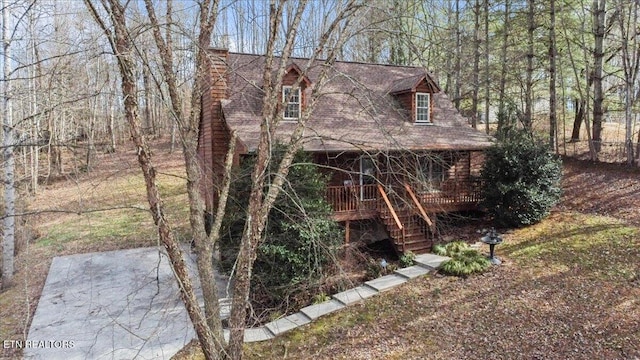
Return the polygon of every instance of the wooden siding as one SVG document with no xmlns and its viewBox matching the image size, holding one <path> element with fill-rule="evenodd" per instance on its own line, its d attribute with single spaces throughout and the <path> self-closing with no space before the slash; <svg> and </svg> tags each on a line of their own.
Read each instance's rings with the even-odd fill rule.
<svg viewBox="0 0 640 360">
<path fill-rule="evenodd" d="M 431 88 L 424 79 L 416 86 L 415 90 L 400 93 L 396 95 L 396 99 L 400 104 L 401 108 L 410 113 L 408 118 L 410 122 L 416 122 L 416 101 L 415 97 L 416 92 L 434 94 Z M 431 122 L 433 118 L 433 113 L 434 103 L 433 96 L 430 96 L 429 99 L 430 103 L 429 110 L 429 118 Z"/>
<path fill-rule="evenodd" d="M 343 186 L 346 181 L 351 181 L 353 185 L 359 185 L 359 158 L 360 154 L 354 153 L 343 153 L 338 155 L 322 153 L 316 153 L 314 156 L 314 162 L 322 166 L 318 169 L 329 177 L 328 186 Z"/>
<path fill-rule="evenodd" d="M 201 158 L 204 177 L 202 193 L 205 197 L 205 204 L 208 212 L 212 212 L 217 206 L 217 201 L 219 194 L 219 189 L 224 173 L 224 160 L 229 146 L 230 134 L 223 118 L 221 106 L 221 100 L 227 97 L 227 67 L 226 62 L 228 55 L 228 50 L 212 49 L 210 53 L 209 75 L 207 79 L 203 93 L 201 121 L 200 128 L 198 153 Z"/>
</svg>

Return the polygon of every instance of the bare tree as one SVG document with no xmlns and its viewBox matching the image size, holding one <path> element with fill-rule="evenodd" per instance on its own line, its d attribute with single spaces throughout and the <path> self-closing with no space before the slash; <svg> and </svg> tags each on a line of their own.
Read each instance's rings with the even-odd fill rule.
<svg viewBox="0 0 640 360">
<path fill-rule="evenodd" d="M 509 34 L 511 30 L 510 25 L 510 19 L 511 15 L 510 8 L 510 0 L 506 0 L 504 6 L 504 16 L 502 32 L 501 59 L 502 62 L 501 66 L 499 86 L 498 115 L 498 132 L 500 132 L 504 121 L 502 119 L 505 113 L 505 94 L 507 79 L 507 72 L 508 60 L 507 62 L 508 50 Z"/>
<path fill-rule="evenodd" d="M 471 123 L 473 128 L 477 128 L 478 104 L 479 82 L 480 42 L 480 37 L 480 0 L 475 0 L 474 11 L 474 43 L 473 47 L 474 51 L 473 60 L 473 73 L 472 88 Z"/>
<path fill-rule="evenodd" d="M 556 149 L 557 112 L 556 105 L 556 47 L 555 24 L 555 0 L 550 0 L 549 9 L 550 16 L 549 33 L 549 73 L 550 77 L 549 86 L 549 94 L 550 92 L 549 101 L 550 105 L 549 124 L 549 147 L 551 151 L 555 151 Z"/>
<path fill-rule="evenodd" d="M 230 331 L 229 352 L 232 359 L 241 359 L 252 269 L 257 253 L 258 247 L 262 240 L 268 214 L 281 190 L 296 151 L 300 148 L 306 123 L 314 109 L 326 80 L 328 70 L 332 65 L 340 51 L 341 46 L 346 40 L 352 17 L 362 6 L 358 0 L 350 0 L 337 12 L 333 21 L 321 36 L 313 54 L 294 85 L 299 87 L 303 76 L 313 64 L 318 55 L 326 52 L 326 58 L 323 62 L 322 69 L 312 88 L 311 95 L 287 143 L 282 158 L 273 177 L 273 181 L 267 185 L 266 180 L 270 175 L 268 171 L 276 125 L 283 118 L 280 86 L 283 80 L 288 59 L 291 55 L 301 17 L 305 10 L 306 1 L 300 2 L 294 11 L 294 15 L 287 30 L 280 59 L 275 58 L 278 30 L 282 25 L 283 4 L 271 1 L 269 8 L 269 32 L 263 77 L 263 87 L 262 118 L 259 141 L 256 153 L 256 163 L 251 176 L 251 190 L 247 212 L 247 218 L 240 244 L 235 273 L 231 316 L 229 321 Z M 327 46 L 333 36 L 332 46 Z"/>
<path fill-rule="evenodd" d="M 603 73 L 604 47 L 606 11 L 606 0 L 593 0 L 592 11 L 594 19 L 593 26 L 593 31 L 595 39 L 593 51 L 594 66 L 593 71 L 593 112 L 593 141 L 596 154 L 600 151 L 602 138 L 602 124 L 604 112 L 603 105 L 604 100 L 603 81 Z"/>
<path fill-rule="evenodd" d="M 201 99 L 205 86 L 205 79 L 207 75 L 207 50 L 211 40 L 211 36 L 218 14 L 218 0 L 200 2 L 199 21 L 199 32 L 197 41 L 195 70 L 194 74 L 195 82 L 190 101 L 189 114 L 184 114 L 183 109 L 183 99 L 175 76 L 173 50 L 171 44 L 171 33 L 167 30 L 167 37 L 162 36 L 160 23 L 151 0 L 145 0 L 146 9 L 152 26 L 154 40 L 159 53 L 162 66 L 162 75 L 168 90 L 172 114 L 180 133 L 187 175 L 187 190 L 189 198 L 191 231 L 198 256 L 197 263 L 204 299 L 207 324 L 220 344 L 224 341 L 221 323 L 219 317 L 219 309 L 216 285 L 212 260 L 215 243 L 209 239 L 205 231 L 204 216 L 204 203 L 200 193 L 201 173 L 197 155 L 198 131 L 201 109 Z M 172 25 L 172 0 L 166 3 L 167 24 Z M 221 202 L 222 212 L 224 212 L 224 203 Z"/>
<path fill-rule="evenodd" d="M 485 106 L 484 111 L 485 131 L 488 135 L 490 131 L 489 119 L 490 105 L 490 69 L 489 54 L 490 50 L 489 31 L 489 0 L 484 0 L 484 39 L 485 43 L 484 52 L 484 67 L 485 65 L 484 73 L 485 71 L 484 87 L 485 93 L 484 98 Z"/>
<path fill-rule="evenodd" d="M 15 206 L 16 199 L 15 178 L 15 160 L 14 156 L 15 134 L 12 115 L 11 72 L 11 38 L 9 26 L 9 1 L 3 0 L 2 7 L 2 20 L 3 62 L 2 90 L 3 106 L 3 149 L 4 171 L 4 208 L 3 245 L 2 272 L 2 287 L 5 288 L 11 286 L 14 273 L 15 231 L 15 215 L 16 211 Z"/>
<path fill-rule="evenodd" d="M 116 0 L 101 1 L 103 11 L 108 14 L 105 18 L 90 0 L 85 0 L 86 5 L 95 20 L 103 31 L 116 58 L 120 72 L 122 93 L 124 100 L 125 116 L 129 126 L 132 141 L 136 147 L 138 162 L 143 173 L 151 213 L 158 229 L 159 239 L 167 251 L 174 272 L 180 284 L 180 294 L 194 327 L 204 353 L 207 359 L 218 359 L 224 355 L 224 342 L 218 335 L 213 333 L 197 301 L 194 288 L 185 263 L 181 246 L 175 238 L 170 225 L 165 216 L 164 207 L 156 181 L 156 171 L 146 136 L 144 135 L 140 118 L 138 112 L 136 66 L 134 46 L 126 20 L 126 13 L 127 7 L 130 3 L 122 4 Z M 219 320 L 218 313 L 215 318 Z"/>
<path fill-rule="evenodd" d="M 453 99 L 456 109 L 460 110 L 461 94 L 461 67 L 462 69 L 461 63 L 462 59 L 461 48 L 461 32 L 460 9 L 460 0 L 456 0 L 455 3 L 455 58 L 454 75 L 455 83 L 453 93 Z"/>
<path fill-rule="evenodd" d="M 534 35 L 536 27 L 535 16 L 535 0 L 527 0 L 528 7 L 527 18 L 528 22 L 527 35 L 527 55 L 526 53 L 527 60 L 525 86 L 525 94 L 524 125 L 526 129 L 531 129 L 533 112 L 533 81 L 534 63 L 533 61 L 535 56 L 534 49 Z"/>
<path fill-rule="evenodd" d="M 633 164 L 634 156 L 632 129 L 632 108 L 636 99 L 633 88 L 636 83 L 638 74 L 640 67 L 640 50 L 638 42 L 638 4 L 636 1 L 626 2 L 619 0 L 616 3 L 616 9 L 621 39 L 620 45 L 622 58 L 624 76 L 625 120 L 625 146 L 627 157 L 627 164 Z"/>
</svg>

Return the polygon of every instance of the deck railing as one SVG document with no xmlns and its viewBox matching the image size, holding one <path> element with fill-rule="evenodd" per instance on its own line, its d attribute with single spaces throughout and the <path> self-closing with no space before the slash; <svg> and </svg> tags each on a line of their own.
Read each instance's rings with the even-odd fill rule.
<svg viewBox="0 0 640 360">
<path fill-rule="evenodd" d="M 470 180 L 466 181 L 444 182 L 437 191 L 425 192 L 420 194 L 420 199 L 425 206 L 434 205 L 471 204 L 477 204 L 481 199 L 481 193 L 480 182 L 475 180 Z"/>
<path fill-rule="evenodd" d="M 442 183 L 438 190 L 434 191 L 422 192 L 416 191 L 415 195 L 427 212 L 430 207 L 441 205 L 455 205 L 476 204 L 481 200 L 480 181 L 469 180 L 465 181 L 446 182 Z M 376 204 L 380 195 L 375 184 L 370 185 L 361 185 L 327 186 L 326 199 L 332 206 L 335 212 L 364 211 L 376 210 Z M 403 188 L 397 188 L 398 192 L 406 190 Z"/>
<path fill-rule="evenodd" d="M 335 212 L 375 210 L 378 197 L 378 192 L 375 184 L 371 184 L 369 185 L 356 185 L 334 186 L 328 186 L 326 191 L 327 195 L 327 200 L 332 206 Z"/>
<path fill-rule="evenodd" d="M 413 190 L 409 184 L 405 183 L 404 186 L 406 191 L 410 198 L 412 202 L 412 206 L 416 206 L 415 207 L 420 215 L 431 229 L 434 230 L 434 224 L 430 218 L 428 216 L 422 205 L 416 196 Z"/>
<path fill-rule="evenodd" d="M 381 197 L 381 211 L 388 212 L 393 219 L 396 227 L 395 231 L 400 231 L 397 241 L 399 241 L 403 247 L 405 244 L 405 239 L 406 235 L 404 226 L 400 221 L 398 216 L 387 194 L 382 185 L 378 184 L 377 189 Z"/>
</svg>

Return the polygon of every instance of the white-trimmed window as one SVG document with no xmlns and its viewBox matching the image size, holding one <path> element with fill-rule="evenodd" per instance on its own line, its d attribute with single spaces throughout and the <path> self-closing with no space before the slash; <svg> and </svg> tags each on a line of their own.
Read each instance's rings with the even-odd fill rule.
<svg viewBox="0 0 640 360">
<path fill-rule="evenodd" d="M 430 93 L 416 93 L 415 98 L 416 110 L 415 119 L 416 123 L 420 123 L 423 124 L 427 123 L 431 123 L 430 114 Z"/>
<path fill-rule="evenodd" d="M 283 86 L 283 102 L 285 103 L 284 112 L 284 119 L 291 120 L 299 118 L 301 109 L 300 88 L 296 88 L 295 90 L 290 86 Z"/>
</svg>

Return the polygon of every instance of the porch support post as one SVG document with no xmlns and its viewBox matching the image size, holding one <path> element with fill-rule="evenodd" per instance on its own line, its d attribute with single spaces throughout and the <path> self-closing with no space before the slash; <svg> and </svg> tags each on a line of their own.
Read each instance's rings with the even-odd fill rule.
<svg viewBox="0 0 640 360">
<path fill-rule="evenodd" d="M 345 244 L 349 244 L 350 238 L 350 220 L 346 220 L 345 225 Z"/>
</svg>

